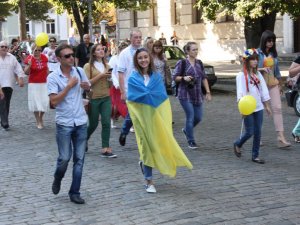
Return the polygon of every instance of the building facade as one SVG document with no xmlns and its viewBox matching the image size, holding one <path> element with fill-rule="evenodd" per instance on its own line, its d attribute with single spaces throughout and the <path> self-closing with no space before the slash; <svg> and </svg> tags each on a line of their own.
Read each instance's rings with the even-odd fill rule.
<svg viewBox="0 0 300 225">
<path fill-rule="evenodd" d="M 67 41 L 70 35 L 68 34 L 72 31 L 71 26 L 71 21 L 68 17 L 66 12 L 60 15 L 56 14 L 54 10 L 52 9 L 48 11 L 48 16 L 49 18 L 45 21 L 27 21 L 26 25 L 26 29 L 27 33 L 30 37 L 34 39 L 36 35 L 42 32 L 46 33 L 51 37 L 55 37 L 59 41 Z M 7 17 L 5 21 L 2 22 L 2 26 L 0 27 L 1 31 L 1 39 L 6 40 L 9 42 L 12 38 L 16 38 L 20 36 L 19 31 L 19 21 L 18 14 L 12 14 L 11 16 Z"/>
<path fill-rule="evenodd" d="M 225 15 L 219 15 L 216 22 L 213 23 L 202 19 L 201 11 L 193 7 L 195 0 L 153 0 L 154 8 L 141 12 L 135 12 L 122 10 L 118 10 L 117 15 L 118 26 L 117 31 L 117 36 L 120 40 L 128 38 L 130 30 L 134 28 L 139 28 L 142 32 L 144 37 L 150 36 L 158 40 L 162 32 L 170 45 L 170 38 L 175 30 L 179 40 L 179 46 L 183 46 L 187 42 L 192 40 L 199 44 L 199 57 L 206 61 L 227 60 L 236 60 L 238 55 L 242 53 L 245 48 L 244 25 L 241 19 Z M 280 14 L 277 18 L 274 31 L 277 37 L 277 44 L 278 52 L 282 54 L 300 51 L 300 39 L 297 32 L 300 22 L 295 22 L 290 19 L 288 15 L 280 16 Z"/>
</svg>

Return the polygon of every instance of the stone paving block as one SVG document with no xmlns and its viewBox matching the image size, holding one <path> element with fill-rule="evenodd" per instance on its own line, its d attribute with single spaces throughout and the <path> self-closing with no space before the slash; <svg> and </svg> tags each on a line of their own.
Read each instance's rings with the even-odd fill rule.
<svg viewBox="0 0 300 225">
<path fill-rule="evenodd" d="M 35 126 L 33 114 L 28 112 L 27 101 L 22 101 L 27 95 L 26 88 L 22 89 L 16 87 L 12 101 L 10 118 L 11 130 L 7 132 L 0 130 L 0 144 L 7 147 L 1 150 L 0 224 L 63 224 L 101 224 L 105 225 L 126 224 L 206 224 L 229 225 L 256 224 L 300 224 L 300 163 L 300 155 L 299 146 L 293 144 L 289 150 L 281 150 L 276 148 L 276 137 L 272 120 L 265 116 L 264 120 L 261 155 L 266 159 L 266 165 L 258 165 L 251 162 L 251 141 L 245 144 L 242 158 L 238 160 L 233 153 L 233 141 L 240 135 L 241 119 L 238 112 L 234 94 L 213 93 L 213 101 L 204 105 L 204 119 L 195 130 L 195 136 L 200 148 L 196 151 L 189 150 L 181 131 L 185 120 L 184 113 L 177 99 L 171 97 L 174 121 L 174 135 L 195 167 L 190 171 L 184 168 L 179 168 L 175 179 L 163 176 L 154 169 L 154 180 L 158 193 L 150 196 L 143 188 L 144 180 L 137 163 L 139 158 L 134 134 L 128 135 L 126 147 L 119 146 L 118 137 L 121 129 L 111 129 L 111 145 L 118 158 L 114 159 L 102 159 L 99 154 L 101 143 L 101 127 L 97 129 L 89 141 L 89 151 L 86 155 L 81 190 L 82 196 L 86 201 L 86 205 L 76 205 L 70 202 L 68 195 L 71 182 L 72 162 L 70 162 L 68 170 L 63 180 L 60 193 L 56 196 L 51 193 L 51 187 L 57 154 L 55 139 L 54 110 L 45 114 L 45 129 L 39 131 Z M 298 120 L 291 108 L 287 108 L 283 102 L 283 117 L 288 139 L 292 142 L 289 132 Z M 118 125 L 121 126 L 121 118 Z"/>
</svg>

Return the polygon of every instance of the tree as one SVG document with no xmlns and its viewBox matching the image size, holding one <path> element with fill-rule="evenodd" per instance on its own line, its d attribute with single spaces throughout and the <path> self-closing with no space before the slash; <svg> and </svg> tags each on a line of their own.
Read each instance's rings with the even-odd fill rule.
<svg viewBox="0 0 300 225">
<path fill-rule="evenodd" d="M 259 45 L 261 35 L 263 31 L 268 30 L 274 31 L 276 16 L 277 12 L 282 14 L 287 13 L 293 18 L 300 16 L 300 0 L 250 0 L 232 0 L 228 1 L 224 0 L 197 0 L 195 6 L 203 10 L 203 15 L 208 19 L 214 21 L 216 18 L 218 13 L 224 13 L 228 15 L 236 15 L 242 17 L 244 20 L 244 31 L 246 42 L 247 48 L 257 48 Z"/>
<path fill-rule="evenodd" d="M 14 5 L 10 4 L 8 0 L 0 0 L 0 20 L 2 20 L 6 18 L 7 16 L 11 15 L 11 9 L 13 6 Z"/>
<path fill-rule="evenodd" d="M 26 19 L 31 20 L 37 20 L 42 21 L 47 19 L 48 17 L 47 12 L 48 14 L 48 10 L 52 8 L 54 6 L 51 4 L 46 0 L 9 0 L 10 5 L 12 5 L 11 10 L 15 12 L 15 13 L 19 13 L 19 28 L 21 41 L 26 39 Z"/>
<path fill-rule="evenodd" d="M 99 14 L 104 12 L 99 9 L 112 6 L 112 3 L 114 7 L 118 8 L 134 10 L 145 10 L 152 5 L 151 1 L 145 0 L 138 0 L 140 1 L 132 0 L 76 0 L 53 0 L 51 1 L 57 8 L 57 12 L 62 13 L 65 9 L 71 15 L 73 15 L 81 40 L 85 33 L 89 33 L 88 12 L 88 1 L 92 1 L 92 8 L 94 19 L 97 20 L 101 19 L 101 15 L 99 16 Z M 107 18 L 104 19 L 108 20 Z"/>
</svg>

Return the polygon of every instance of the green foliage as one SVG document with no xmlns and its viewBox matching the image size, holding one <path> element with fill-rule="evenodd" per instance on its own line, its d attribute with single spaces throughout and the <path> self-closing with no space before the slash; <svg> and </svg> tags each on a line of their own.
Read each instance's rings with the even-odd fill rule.
<svg viewBox="0 0 300 225">
<path fill-rule="evenodd" d="M 50 1 L 46 0 L 26 0 L 26 18 L 30 20 L 38 20 L 42 21 L 47 19 L 48 18 L 47 14 L 49 9 L 53 8 L 53 5 L 48 2 Z M 11 0 L 9 1 L 13 6 L 12 10 L 17 13 L 18 13 L 19 9 L 19 0 Z"/>
<path fill-rule="evenodd" d="M 237 15 L 241 17 L 248 17 L 252 19 L 256 19 L 270 14 L 273 12 L 277 12 L 282 14 L 287 13 L 294 18 L 300 16 L 300 0 L 288 0 L 290 1 L 284 0 L 227 0 L 229 1 L 221 0 L 199 0 L 195 3 L 197 7 L 203 10 L 204 16 L 210 20 L 215 20 L 219 12 L 225 11 L 229 14 L 233 15 Z"/>
<path fill-rule="evenodd" d="M 8 0 L 0 0 L 0 20 L 3 19 L 8 16 L 12 14 L 10 12 L 13 6 L 14 5 L 10 4 Z"/>
</svg>

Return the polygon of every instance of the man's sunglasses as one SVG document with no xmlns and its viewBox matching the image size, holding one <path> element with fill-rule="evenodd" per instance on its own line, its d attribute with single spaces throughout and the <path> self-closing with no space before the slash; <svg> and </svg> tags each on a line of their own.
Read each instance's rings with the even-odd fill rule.
<svg viewBox="0 0 300 225">
<path fill-rule="evenodd" d="M 74 57 L 74 53 L 70 53 L 70 54 L 63 55 L 62 57 L 63 57 L 67 59 L 71 57 L 75 58 Z"/>
<path fill-rule="evenodd" d="M 0 46 L 2 48 L 8 49 L 7 48 L 9 47 L 7 46 Z"/>
<path fill-rule="evenodd" d="M 40 49 L 35 49 L 34 52 L 42 52 L 42 50 Z"/>
<path fill-rule="evenodd" d="M 55 41 L 53 40 L 48 41 L 51 43 L 55 43 Z"/>
</svg>

